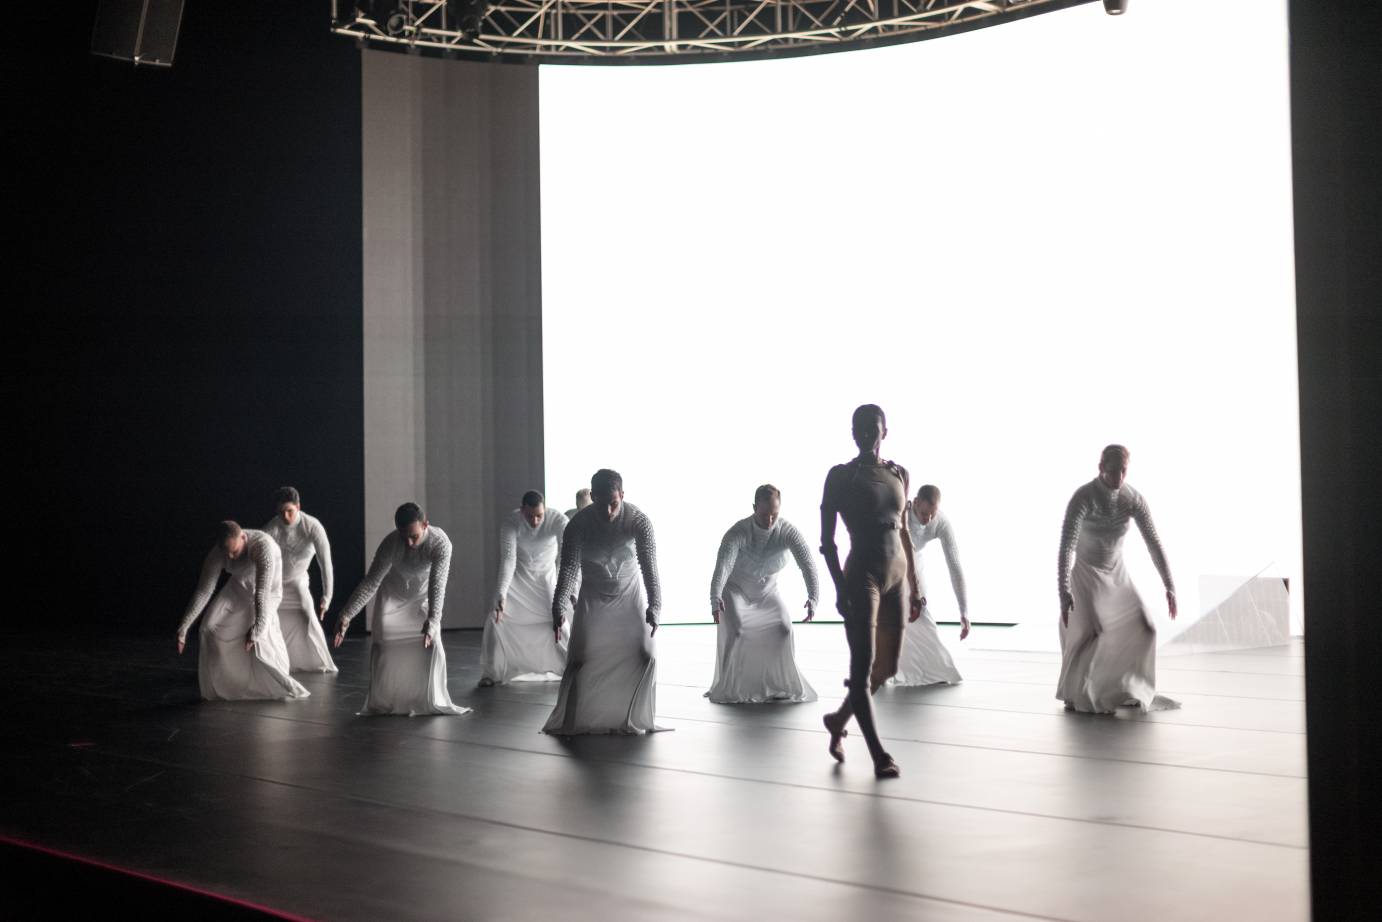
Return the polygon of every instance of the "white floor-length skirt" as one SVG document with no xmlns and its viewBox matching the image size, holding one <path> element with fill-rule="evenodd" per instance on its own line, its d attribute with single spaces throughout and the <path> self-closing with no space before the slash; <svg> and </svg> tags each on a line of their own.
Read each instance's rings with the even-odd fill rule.
<svg viewBox="0 0 1382 922">
<path fill-rule="evenodd" d="M 656 674 L 655 647 L 645 618 L 647 603 L 638 567 L 625 567 L 626 573 L 612 577 L 585 571 L 574 614 L 567 659 L 556 705 L 542 731 L 558 735 L 636 733 L 655 731 Z"/>
<path fill-rule="evenodd" d="M 923 686 L 939 684 L 958 684 L 962 678 L 940 637 L 937 626 L 928 609 L 924 608 L 917 621 L 908 623 L 904 632 L 903 643 L 898 670 L 889 683 L 904 686 Z"/>
<path fill-rule="evenodd" d="M 790 611 L 775 578 L 747 585 L 730 580 L 723 593 L 724 607 L 717 630 L 717 657 L 714 680 L 706 695 L 713 703 L 809 702 L 817 700 L 817 694 L 802 674 L 795 659 L 793 632 Z"/>
<path fill-rule="evenodd" d="M 1067 625 L 1061 627 L 1062 665 L 1056 697 L 1077 711 L 1092 713 L 1110 713 L 1120 706 L 1133 705 L 1145 711 L 1178 708 L 1180 703 L 1155 693 L 1156 630 L 1148 615 L 1148 610 L 1120 559 L 1111 569 L 1098 568 L 1076 560 L 1071 573 L 1071 592 L 1075 603 Z"/>
<path fill-rule="evenodd" d="M 555 582 L 553 578 L 539 578 L 518 569 L 505 598 L 505 612 L 496 625 L 491 611 L 484 625 L 481 656 L 482 678 L 501 683 L 517 680 L 550 680 L 560 678 L 565 668 L 570 635 L 570 622 L 564 623 L 562 640 L 559 645 L 553 638 L 551 611 Z"/>
<path fill-rule="evenodd" d="M 334 673 L 338 671 L 329 651 L 322 626 L 317 617 L 309 587 L 309 578 L 304 574 L 297 579 L 284 582 L 284 597 L 279 607 L 279 620 L 291 670 L 301 672 Z"/>
<path fill-rule="evenodd" d="M 278 598 L 270 598 L 267 627 L 251 652 L 244 650 L 248 635 L 254 623 L 254 597 L 252 587 L 240 580 L 232 579 L 224 586 L 203 615 L 199 632 L 198 678 L 202 698 L 210 700 L 287 699 L 309 697 L 309 691 L 289 675 L 289 661 L 277 615 Z"/>
<path fill-rule="evenodd" d="M 439 633 L 430 648 L 424 646 L 422 631 L 427 612 L 426 585 L 424 581 L 421 594 L 412 598 L 397 598 L 389 594 L 387 588 L 381 589 L 373 601 L 371 632 L 369 691 L 361 715 L 458 715 L 469 713 L 470 709 L 455 705 L 448 694 L 445 650 Z"/>
</svg>

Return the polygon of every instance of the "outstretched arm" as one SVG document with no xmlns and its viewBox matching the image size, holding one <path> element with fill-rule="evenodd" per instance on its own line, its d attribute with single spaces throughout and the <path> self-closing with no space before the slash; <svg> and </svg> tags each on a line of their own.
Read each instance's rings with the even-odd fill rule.
<svg viewBox="0 0 1382 922">
<path fill-rule="evenodd" d="M 448 538 L 437 535 L 431 550 L 431 563 L 428 590 L 428 614 L 423 626 L 424 646 L 431 647 L 436 638 L 444 612 L 445 595 L 449 576 L 452 553 L 452 544 Z"/>
<path fill-rule="evenodd" d="M 819 600 L 819 582 L 817 570 L 809 548 L 803 536 L 797 528 L 789 523 L 784 523 L 783 532 L 783 539 L 801 571 L 808 593 L 808 599 L 806 604 L 807 614 L 803 620 L 808 621 L 813 619 Z"/>
<path fill-rule="evenodd" d="M 177 637 L 179 653 L 184 649 L 187 632 L 205 607 L 214 592 L 224 565 L 224 553 L 218 545 L 212 549 L 204 559 L 196 588 L 192 597 L 177 628 Z"/>
<path fill-rule="evenodd" d="M 1142 535 L 1165 588 L 1170 616 L 1174 619 L 1178 613 L 1174 584 L 1165 552 L 1155 526 L 1148 506 L 1139 494 L 1133 510 L 1133 519 Z"/>
<path fill-rule="evenodd" d="M 1083 522 L 1088 513 L 1088 506 L 1082 488 L 1070 500 L 1064 518 L 1061 532 L 1058 562 L 1058 586 L 1060 601 L 1062 623 L 1068 624 L 1070 611 L 1073 607 L 1073 598 L 1070 588 L 1070 576 Z"/>
<path fill-rule="evenodd" d="M 396 535 L 392 533 L 381 542 L 376 551 L 366 575 L 352 592 L 341 612 L 334 644 L 338 648 L 342 643 L 350 622 L 378 591 L 393 564 Z"/>
<path fill-rule="evenodd" d="M 723 591 L 737 559 L 742 543 L 742 535 L 737 525 L 727 531 L 723 537 L 718 552 L 710 588 L 710 603 L 712 618 L 718 624 L 720 620 L 720 614 L 723 609 Z"/>
<path fill-rule="evenodd" d="M 496 623 L 500 620 L 504 607 L 506 597 L 512 582 L 516 567 L 518 532 L 516 523 L 509 519 L 500 524 L 499 535 L 499 558 L 496 575 L 496 593 L 494 605 L 494 619 Z"/>
<path fill-rule="evenodd" d="M 836 467 L 826 477 L 821 508 L 821 553 L 825 559 L 827 570 L 835 587 L 837 611 L 843 616 L 848 616 L 848 603 L 843 584 L 843 572 L 840 563 L 835 538 L 837 522 L 840 506 L 839 487 L 836 482 Z"/>
<path fill-rule="evenodd" d="M 635 551 L 644 582 L 648 601 L 645 619 L 655 635 L 658 626 L 661 606 L 661 592 L 656 553 L 656 543 L 653 529 L 650 519 L 640 512 L 634 523 Z"/>
<path fill-rule="evenodd" d="M 329 606 L 334 594 L 334 571 L 330 543 L 325 528 L 317 520 L 312 523 L 311 536 L 316 554 L 316 560 L 321 573 L 322 583 L 322 596 L 318 604 L 319 618 L 324 618 L 325 613 Z"/>
<path fill-rule="evenodd" d="M 582 552 L 582 534 L 579 527 L 564 530 L 561 546 L 560 566 L 552 606 L 553 631 L 559 644 L 564 612 L 568 598 L 574 590 L 580 571 Z"/>
<path fill-rule="evenodd" d="M 277 545 L 270 539 L 251 544 L 247 551 L 250 555 L 255 567 L 254 620 L 247 639 L 247 649 L 261 638 L 267 626 L 268 616 L 268 602 L 271 591 Z M 278 560 L 281 574 L 281 556 Z"/>
<path fill-rule="evenodd" d="M 967 594 L 964 576 L 959 557 L 957 542 L 953 529 L 949 522 L 945 521 L 938 530 L 943 552 L 961 616 L 961 640 L 966 638 L 970 630 L 967 603 Z"/>
</svg>

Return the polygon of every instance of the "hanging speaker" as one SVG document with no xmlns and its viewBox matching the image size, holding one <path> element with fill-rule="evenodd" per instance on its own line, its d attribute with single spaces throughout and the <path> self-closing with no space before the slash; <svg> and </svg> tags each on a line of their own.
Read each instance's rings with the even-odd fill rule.
<svg viewBox="0 0 1382 922">
<path fill-rule="evenodd" d="M 97 13 L 92 39 L 91 51 L 95 54 L 132 62 L 136 65 L 148 65 L 168 67 L 172 66 L 185 0 L 101 0 Z"/>
</svg>

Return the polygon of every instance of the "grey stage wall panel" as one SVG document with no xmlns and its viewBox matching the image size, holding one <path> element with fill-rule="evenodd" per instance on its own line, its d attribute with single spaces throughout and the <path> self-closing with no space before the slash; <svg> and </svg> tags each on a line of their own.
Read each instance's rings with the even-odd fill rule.
<svg viewBox="0 0 1382 922">
<path fill-rule="evenodd" d="M 363 51 L 362 88 L 364 271 L 364 382 L 366 545 L 370 553 L 392 526 L 392 513 L 399 503 L 414 498 L 453 539 L 455 552 L 444 624 L 449 627 L 479 625 L 491 599 L 498 522 L 527 489 L 543 489 L 543 449 L 538 92 L 537 67 L 436 60 L 386 52 Z"/>
</svg>

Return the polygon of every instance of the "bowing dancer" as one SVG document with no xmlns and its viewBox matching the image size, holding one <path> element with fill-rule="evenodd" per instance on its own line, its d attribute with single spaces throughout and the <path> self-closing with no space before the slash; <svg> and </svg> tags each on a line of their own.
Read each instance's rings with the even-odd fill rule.
<svg viewBox="0 0 1382 922">
<path fill-rule="evenodd" d="M 282 561 L 277 543 L 263 531 L 246 530 L 232 520 L 219 525 L 218 540 L 204 560 L 198 586 L 177 629 L 177 653 L 184 653 L 187 631 L 206 607 L 199 631 L 198 675 L 201 697 L 208 700 L 308 698 L 309 691 L 289 675 L 289 661 L 278 619 L 278 607 L 283 594 Z M 231 577 L 208 607 L 222 572 Z"/>
<path fill-rule="evenodd" d="M 910 506 L 907 518 L 909 533 L 922 601 L 921 611 L 912 615 L 905 634 L 897 674 L 889 681 L 896 685 L 917 686 L 959 683 L 962 679 L 940 637 L 937 626 L 929 611 L 921 550 L 931 541 L 939 540 L 949 572 L 961 617 L 960 641 L 966 639 L 970 631 L 965 583 L 953 527 L 948 518 L 939 509 L 941 494 L 936 486 L 928 484 L 921 487 Z"/>
<path fill-rule="evenodd" d="M 877 779 L 896 778 L 900 773 L 897 763 L 883 748 L 876 726 L 871 696 L 897 669 L 905 617 L 916 617 L 923 607 L 905 518 L 909 488 L 907 470 L 880 457 L 881 444 L 887 433 L 884 410 L 870 403 L 854 410 L 851 433 L 860 453 L 855 459 L 832 468 L 827 476 L 822 504 L 822 551 L 836 588 L 837 608 L 844 619 L 850 654 L 848 693 L 840 708 L 822 718 L 830 736 L 828 751 L 837 761 L 844 762 L 843 739 L 850 716 L 855 717 L 868 745 Z M 850 539 L 850 554 L 841 569 L 835 536 L 837 515 L 844 520 Z"/>
<path fill-rule="evenodd" d="M 561 564 L 551 608 L 553 639 L 560 641 L 570 594 L 579 573 L 581 581 L 575 607 L 566 665 L 556 705 L 542 731 L 562 735 L 651 732 L 655 730 L 655 655 L 653 637 L 657 629 L 661 600 L 653 526 L 645 513 L 625 501 L 622 478 L 616 471 L 601 469 L 591 478 L 592 504 L 579 512 L 568 525 L 563 538 Z"/>
<path fill-rule="evenodd" d="M 321 622 L 330 604 L 334 581 L 330 544 L 325 530 L 319 520 L 302 511 L 300 496 L 295 487 L 280 487 L 274 495 L 276 515 L 263 529 L 277 542 L 282 555 L 284 594 L 279 609 L 279 619 L 292 671 L 334 673 L 338 671 L 331 656 Z M 314 557 L 318 564 L 322 581 L 322 598 L 313 606 L 308 570 Z"/>
<path fill-rule="evenodd" d="M 786 566 L 789 555 L 794 558 L 805 580 L 808 596 L 804 621 L 812 621 L 819 596 L 818 575 L 807 543 L 796 527 L 780 517 L 780 491 L 773 485 L 762 485 L 755 492 L 752 515 L 735 523 L 724 535 L 720 546 L 710 588 L 711 614 L 717 625 L 717 658 L 713 683 L 706 695 L 713 703 L 730 704 L 775 701 L 806 702 L 817 700 L 816 693 L 799 670 L 795 657 L 790 608 L 777 584 L 777 576 Z"/>
<path fill-rule="evenodd" d="M 439 636 L 452 550 L 451 541 L 439 527 L 431 526 L 419 505 L 409 502 L 399 507 L 394 516 L 396 529 L 381 541 L 367 573 L 344 605 L 334 643 L 337 648 L 342 644 L 351 619 L 373 598 L 368 695 L 360 715 L 461 715 L 471 710 L 454 704 L 448 693 L 445 652 Z"/>
<path fill-rule="evenodd" d="M 1125 482 L 1130 452 L 1121 445 L 1108 445 L 1102 452 L 1097 477 L 1077 490 L 1067 506 L 1061 534 L 1058 571 L 1061 618 L 1062 663 L 1056 696 L 1069 709 L 1092 713 L 1111 713 L 1120 706 L 1135 706 L 1145 711 L 1180 707 L 1178 702 L 1155 693 L 1156 628 L 1152 615 L 1129 576 L 1123 560 L 1122 545 L 1130 523 L 1137 524 L 1164 585 L 1170 618 L 1177 617 L 1175 589 L 1167 560 L 1145 499 Z"/>
<path fill-rule="evenodd" d="M 502 521 L 499 532 L 500 550 L 493 616 L 485 622 L 482 642 L 480 686 L 487 687 L 530 675 L 539 678 L 559 678 L 565 667 L 568 637 L 566 631 L 553 643 L 550 613 L 563 534 L 568 524 L 565 514 L 547 510 L 541 492 L 529 491 L 522 496 L 521 505 Z"/>
</svg>

